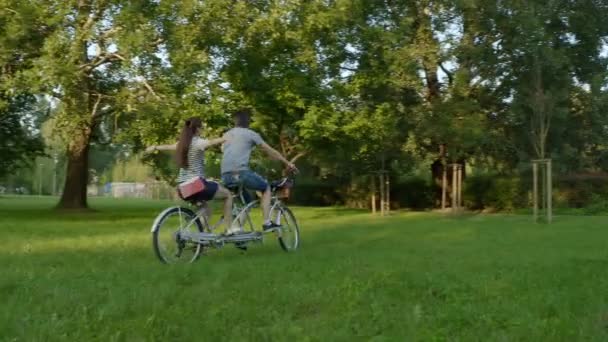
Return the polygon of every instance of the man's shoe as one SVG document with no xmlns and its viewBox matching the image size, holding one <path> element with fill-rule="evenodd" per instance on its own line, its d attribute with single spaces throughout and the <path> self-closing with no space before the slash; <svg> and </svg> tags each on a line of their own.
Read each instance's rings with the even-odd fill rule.
<svg viewBox="0 0 608 342">
<path fill-rule="evenodd" d="M 236 248 L 241 250 L 243 251 L 247 251 L 248 249 L 248 248 L 245 242 L 236 242 L 235 245 Z"/>
<path fill-rule="evenodd" d="M 271 222 L 271 223 L 263 225 L 263 231 L 266 232 L 272 232 L 276 230 L 276 229 L 281 227 L 281 225 L 279 225 L 273 222 Z"/>
</svg>

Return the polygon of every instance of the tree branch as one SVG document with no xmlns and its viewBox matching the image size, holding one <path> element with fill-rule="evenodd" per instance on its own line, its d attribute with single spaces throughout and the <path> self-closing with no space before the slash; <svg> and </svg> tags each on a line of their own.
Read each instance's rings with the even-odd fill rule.
<svg viewBox="0 0 608 342">
<path fill-rule="evenodd" d="M 453 84 L 453 74 L 444 67 L 442 63 L 439 63 L 439 66 L 443 72 L 447 75 L 448 79 L 448 82 L 450 86 Z"/>
<path fill-rule="evenodd" d="M 126 61 L 126 59 L 121 55 L 117 53 L 100 52 L 91 62 L 84 64 L 80 65 L 79 68 L 86 71 L 91 71 L 104 64 L 119 60 L 122 61 Z"/>
<path fill-rule="evenodd" d="M 94 118 L 98 117 L 98 107 L 100 103 L 102 98 L 101 94 L 97 94 L 97 99 L 95 103 L 91 112 L 91 117 Z"/>
<path fill-rule="evenodd" d="M 359 70 L 357 69 L 346 67 L 340 66 L 339 68 L 343 70 L 354 72 L 356 72 Z"/>
<path fill-rule="evenodd" d="M 163 43 L 164 41 L 162 37 L 160 37 L 150 43 L 151 48 L 152 47 L 156 47 Z"/>
<path fill-rule="evenodd" d="M 161 100 L 161 98 L 153 89 L 147 81 L 148 80 L 143 79 L 142 82 L 145 87 L 157 100 Z"/>
<path fill-rule="evenodd" d="M 97 4 L 97 8 L 89 14 L 89 15 L 86 21 L 82 26 L 82 30 L 83 34 L 86 34 L 92 27 L 95 23 L 97 19 L 101 17 L 101 16 L 105 10 L 107 5 L 107 1 L 99 1 Z"/>
<path fill-rule="evenodd" d="M 56 91 L 52 90 L 51 89 L 50 94 L 51 96 L 55 97 L 55 98 L 60 100 L 63 99 L 63 94 L 60 93 Z"/>
<path fill-rule="evenodd" d="M 121 55 L 117 53 L 112 53 L 109 55 L 113 58 L 118 59 L 122 61 L 123 61 L 127 60 Z"/>
<path fill-rule="evenodd" d="M 108 98 L 108 99 L 112 98 L 116 98 L 116 96 L 112 95 L 103 94 L 98 92 L 92 91 L 94 92 L 87 92 L 87 94 L 95 96 L 98 96 L 104 98 Z"/>
<path fill-rule="evenodd" d="M 228 87 L 224 87 L 221 83 L 215 83 L 217 86 L 224 90 L 229 91 L 231 90 L 229 86 Z"/>
<path fill-rule="evenodd" d="M 104 41 L 109 38 L 110 38 L 115 34 L 122 30 L 122 27 L 118 26 L 117 26 L 115 27 L 114 27 L 105 31 L 101 32 L 99 40 L 104 40 Z"/>
<path fill-rule="evenodd" d="M 283 155 L 287 155 L 287 146 L 286 148 L 287 142 L 286 143 L 287 138 L 283 135 L 280 135 L 279 139 L 279 143 L 281 150 L 281 151 Z"/>
</svg>

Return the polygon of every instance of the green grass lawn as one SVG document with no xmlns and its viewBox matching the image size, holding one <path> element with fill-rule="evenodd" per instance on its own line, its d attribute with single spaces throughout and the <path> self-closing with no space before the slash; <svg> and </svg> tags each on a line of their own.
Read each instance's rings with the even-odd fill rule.
<svg viewBox="0 0 608 342">
<path fill-rule="evenodd" d="M 231 246 L 210 253 L 192 265 L 161 265 L 152 252 L 150 226 L 154 218 L 167 202 L 94 199 L 90 203 L 97 212 L 68 215 L 51 211 L 54 198 L 0 198 L 0 341 L 135 341 L 298 340 L 327 341 L 359 339 L 381 341 L 608 341 L 608 218 L 561 216 L 551 225 L 534 225 L 528 216 L 444 216 L 426 213 L 400 213 L 383 219 L 363 212 L 332 208 L 294 208 L 302 229 L 302 248 L 294 254 L 285 254 L 272 238 L 243 254 Z"/>
</svg>

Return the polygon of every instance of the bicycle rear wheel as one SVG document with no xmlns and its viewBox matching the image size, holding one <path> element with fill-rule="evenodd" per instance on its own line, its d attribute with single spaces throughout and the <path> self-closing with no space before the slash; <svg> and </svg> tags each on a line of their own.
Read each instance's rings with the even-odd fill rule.
<svg viewBox="0 0 608 342">
<path fill-rule="evenodd" d="M 204 227 L 193 211 L 187 208 L 181 207 L 171 207 L 159 214 L 153 224 L 152 229 L 153 246 L 155 253 L 161 262 L 170 264 L 175 263 L 190 263 L 195 261 L 199 258 L 202 248 L 201 244 L 193 241 L 188 237 L 195 233 L 204 231 Z"/>
<path fill-rule="evenodd" d="M 292 252 L 298 249 L 300 240 L 299 231 L 299 226 L 295 217 L 289 208 L 281 206 L 271 212 L 271 218 L 273 222 L 282 225 L 278 233 L 278 241 L 282 249 L 287 252 Z"/>
</svg>

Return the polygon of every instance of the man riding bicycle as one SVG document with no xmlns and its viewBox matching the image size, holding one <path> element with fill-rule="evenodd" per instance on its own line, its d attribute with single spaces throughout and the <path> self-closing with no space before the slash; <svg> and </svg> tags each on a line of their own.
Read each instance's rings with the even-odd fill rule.
<svg viewBox="0 0 608 342">
<path fill-rule="evenodd" d="M 280 226 L 270 220 L 269 216 L 271 197 L 271 190 L 268 182 L 262 177 L 249 169 L 249 161 L 251 153 L 255 146 L 260 146 L 263 151 L 270 157 L 281 161 L 291 170 L 297 171 L 296 166 L 288 160 L 280 153 L 266 143 L 259 134 L 248 128 L 251 121 L 251 109 L 245 108 L 236 111 L 233 115 L 235 126 L 224 134 L 225 142 L 223 146 L 223 155 L 221 163 L 221 175 L 222 181 L 226 187 L 231 188 L 237 187 L 241 185 L 246 189 L 262 192 L 261 204 L 264 222 L 263 227 L 264 231 L 271 231 Z"/>
</svg>

